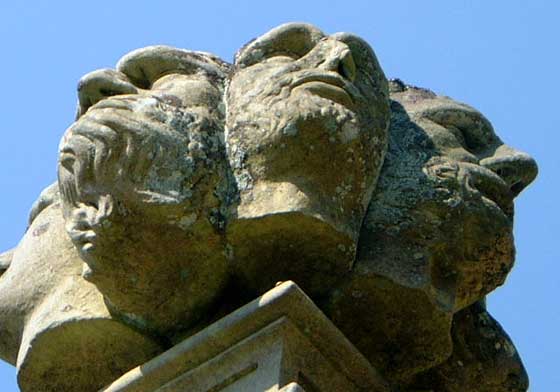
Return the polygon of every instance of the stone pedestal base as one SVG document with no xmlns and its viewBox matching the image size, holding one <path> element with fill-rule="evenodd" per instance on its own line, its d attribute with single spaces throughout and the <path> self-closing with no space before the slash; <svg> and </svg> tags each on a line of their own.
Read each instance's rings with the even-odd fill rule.
<svg viewBox="0 0 560 392">
<path fill-rule="evenodd" d="M 148 362 L 132 370 L 105 388 L 103 392 L 252 392 L 277 391 L 288 392 L 357 391 L 380 392 L 389 390 L 386 384 L 371 365 L 298 287 L 292 282 L 285 282 L 272 290 Z"/>
</svg>

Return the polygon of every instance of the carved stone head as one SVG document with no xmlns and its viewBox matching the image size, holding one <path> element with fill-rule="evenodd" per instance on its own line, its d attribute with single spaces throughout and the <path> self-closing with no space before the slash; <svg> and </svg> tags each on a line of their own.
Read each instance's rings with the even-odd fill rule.
<svg viewBox="0 0 560 392">
<path fill-rule="evenodd" d="M 387 81 L 370 46 L 359 37 L 346 33 L 326 35 L 315 27 L 307 24 L 291 23 L 276 28 L 250 42 L 237 53 L 226 96 L 227 107 L 226 138 L 229 160 L 235 176 L 240 198 L 232 223 L 228 228 L 228 238 L 233 248 L 236 267 L 247 286 L 263 291 L 279 280 L 294 279 L 311 295 L 320 294 L 343 272 L 352 267 L 359 229 L 378 174 L 386 147 L 386 132 L 389 114 Z"/>
<path fill-rule="evenodd" d="M 475 389 L 482 376 L 486 385 L 523 391 L 527 375 L 508 337 L 484 307 L 484 296 L 503 283 L 514 262 L 513 199 L 537 176 L 537 165 L 531 157 L 504 144 L 482 114 L 468 105 L 398 81 L 388 83 L 370 46 L 358 37 L 347 33 L 328 35 L 308 24 L 293 23 L 280 26 L 245 45 L 237 54 L 233 67 L 210 54 L 158 46 L 137 50 L 124 57 L 115 68 L 91 72 L 80 81 L 77 119 L 65 133 L 59 148 L 58 181 L 42 195 L 32 211 L 29 228 L 17 249 L 0 255 L 0 357 L 18 366 L 20 384 L 27 390 L 74 390 L 100 387 L 118 375 L 202 327 L 247 299 L 269 290 L 280 280 L 293 280 L 305 290 L 358 349 L 396 388 L 462 390 L 463 384 Z M 491 357 L 497 342 L 506 349 Z M 74 358 L 91 360 L 83 367 Z M 234 288 L 231 298 L 223 294 Z"/>
<path fill-rule="evenodd" d="M 68 129 L 61 142 L 58 175 L 68 232 L 86 263 L 83 276 L 96 285 L 105 297 L 109 306 L 123 318 L 139 328 L 161 334 L 182 329 L 199 319 L 208 305 L 219 295 L 228 275 L 223 241 L 224 217 L 229 198 L 228 179 L 223 141 L 223 117 L 222 94 L 227 65 L 211 55 L 163 47 L 150 47 L 130 53 L 120 61 L 116 71 L 101 70 L 85 76 L 79 85 L 80 101 L 79 119 Z"/>
<path fill-rule="evenodd" d="M 381 175 L 362 228 L 356 264 L 346 283 L 333 294 L 330 310 L 335 321 L 360 350 L 392 380 L 406 380 L 414 374 L 434 366 L 446 360 L 452 353 L 451 324 L 455 313 L 472 305 L 503 283 L 514 262 L 513 223 L 513 200 L 537 175 L 537 165 L 531 157 L 504 144 L 494 131 L 490 123 L 481 113 L 469 106 L 424 89 L 407 86 L 399 81 L 391 82 L 392 113 L 389 148 Z"/>
</svg>

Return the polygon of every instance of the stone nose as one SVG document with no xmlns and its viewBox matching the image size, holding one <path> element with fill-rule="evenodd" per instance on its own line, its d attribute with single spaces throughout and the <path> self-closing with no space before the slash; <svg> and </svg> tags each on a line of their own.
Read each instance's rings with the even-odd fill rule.
<svg viewBox="0 0 560 392">
<path fill-rule="evenodd" d="M 481 165 L 493 171 L 501 177 L 509 186 L 513 195 L 516 196 L 532 182 L 536 178 L 538 171 L 538 167 L 534 159 L 526 153 L 516 150 L 506 145 L 501 145 L 495 151 L 493 155 L 480 161 Z"/>
<path fill-rule="evenodd" d="M 81 78 L 78 84 L 78 107 L 77 118 L 81 117 L 89 108 L 101 100 L 113 95 L 137 94 L 138 90 L 133 84 L 129 82 L 124 74 L 110 69 L 102 69 L 90 73 Z"/>
<path fill-rule="evenodd" d="M 318 68 L 334 72 L 336 72 L 346 79 L 352 82 L 355 80 L 356 74 L 356 67 L 352 52 L 348 46 L 348 45 L 343 42 L 333 39 L 326 38 L 323 45 L 318 45 L 319 52 L 318 54 L 322 57 Z"/>
</svg>

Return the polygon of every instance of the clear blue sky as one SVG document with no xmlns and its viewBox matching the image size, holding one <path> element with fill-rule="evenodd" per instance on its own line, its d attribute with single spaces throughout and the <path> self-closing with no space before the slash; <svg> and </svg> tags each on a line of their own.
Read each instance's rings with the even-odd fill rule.
<svg viewBox="0 0 560 392">
<path fill-rule="evenodd" d="M 5 92 L 0 95 L 0 127 L 2 138 L 0 145 L 0 251 L 15 246 L 24 231 L 29 208 L 43 187 L 54 181 L 58 140 L 74 116 L 76 99 L 75 86 L 80 76 L 97 68 L 114 66 L 119 57 L 133 49 L 153 44 L 163 44 L 212 52 L 230 61 L 237 48 L 252 38 L 281 23 L 289 21 L 306 21 L 317 25 L 326 32 L 349 31 L 364 37 L 374 48 L 387 75 L 419 85 L 468 103 L 485 113 L 506 142 L 533 155 L 539 163 L 540 175 L 536 182 L 519 197 L 516 208 L 517 263 L 505 286 L 489 297 L 489 310 L 510 334 L 522 356 L 531 378 L 532 391 L 557 391 L 560 384 L 558 332 L 560 328 L 559 296 L 560 292 L 560 261 L 557 241 L 560 218 L 557 200 L 560 163 L 558 110 L 559 28 L 560 3 L 553 0 L 481 0 L 303 1 L 105 1 L 3 1 L 0 6 L 0 75 Z M 0 392 L 17 391 L 14 368 L 0 363 Z"/>
</svg>

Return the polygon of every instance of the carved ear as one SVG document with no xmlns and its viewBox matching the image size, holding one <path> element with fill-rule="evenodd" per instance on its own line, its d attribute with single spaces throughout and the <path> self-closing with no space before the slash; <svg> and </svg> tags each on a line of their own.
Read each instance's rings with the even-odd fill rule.
<svg viewBox="0 0 560 392">
<path fill-rule="evenodd" d="M 99 196 L 96 202 L 91 204 L 80 203 L 72 209 L 71 214 L 66 223 L 66 230 L 72 240 L 78 249 L 83 253 L 89 253 L 95 248 L 97 237 L 102 229 L 108 225 L 111 216 L 114 210 L 114 200 L 112 195 L 107 194 Z"/>
</svg>

